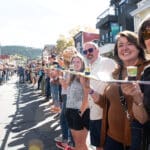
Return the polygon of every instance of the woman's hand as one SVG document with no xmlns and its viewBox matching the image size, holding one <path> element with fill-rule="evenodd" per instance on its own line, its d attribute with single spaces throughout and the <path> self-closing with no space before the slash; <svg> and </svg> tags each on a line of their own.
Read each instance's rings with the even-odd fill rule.
<svg viewBox="0 0 150 150">
<path fill-rule="evenodd" d="M 134 99 L 134 103 L 136 103 L 138 105 L 142 103 L 143 103 L 143 94 L 138 83 L 134 82 L 136 83 L 125 84 L 121 84 L 121 87 L 122 91 L 124 94 L 132 96 Z"/>
<path fill-rule="evenodd" d="M 90 88 L 89 94 L 90 94 L 92 98 L 95 103 L 99 102 L 100 95 L 98 95 L 100 94 L 95 91 L 91 89 Z"/>
</svg>

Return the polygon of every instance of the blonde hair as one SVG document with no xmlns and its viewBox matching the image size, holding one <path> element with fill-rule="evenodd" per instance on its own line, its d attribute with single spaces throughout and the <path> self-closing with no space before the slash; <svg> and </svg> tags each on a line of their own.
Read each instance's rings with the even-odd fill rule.
<svg viewBox="0 0 150 150">
<path fill-rule="evenodd" d="M 65 66 L 67 66 L 67 68 L 70 63 L 73 56 L 74 55 L 78 53 L 77 49 L 73 46 L 70 46 L 68 47 L 64 50 L 62 55 L 64 62 Z"/>
</svg>

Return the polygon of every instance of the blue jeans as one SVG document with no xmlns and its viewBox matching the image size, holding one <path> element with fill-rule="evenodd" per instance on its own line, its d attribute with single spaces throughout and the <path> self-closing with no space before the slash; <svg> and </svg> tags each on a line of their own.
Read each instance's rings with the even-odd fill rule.
<svg viewBox="0 0 150 150">
<path fill-rule="evenodd" d="M 107 136 L 106 138 L 105 147 L 104 145 L 104 150 L 125 150 L 123 144 L 118 142 L 111 138 L 112 137 Z M 127 150 L 127 149 L 126 148 L 126 150 Z"/>
<path fill-rule="evenodd" d="M 104 148 L 104 150 L 112 150 L 110 149 L 115 150 L 139 150 L 141 149 L 142 133 L 143 125 L 141 124 L 137 121 L 132 121 L 131 124 L 131 146 L 129 147 L 124 148 L 123 144 L 118 142 L 111 138 L 112 137 L 107 136 L 106 141 Z"/>
<path fill-rule="evenodd" d="M 62 132 L 62 136 L 64 140 L 65 139 L 69 141 L 72 141 L 72 138 L 70 129 L 68 127 L 67 121 L 65 113 L 66 111 L 66 107 L 67 95 L 62 95 L 61 97 L 62 103 L 61 107 L 60 120 L 60 124 Z"/>
<path fill-rule="evenodd" d="M 130 150 L 140 150 L 142 138 L 143 129 L 143 125 L 141 124 L 137 121 L 132 121 L 131 124 L 131 134 L 132 136 L 131 141 L 131 145 L 129 149 Z"/>
<path fill-rule="evenodd" d="M 45 82 L 45 90 L 46 96 L 47 98 L 51 97 L 51 91 L 50 82 L 50 78 L 48 77 L 46 77 Z"/>
<path fill-rule="evenodd" d="M 20 74 L 19 77 L 19 82 L 24 82 L 24 74 Z"/>
<path fill-rule="evenodd" d="M 59 95 L 59 84 L 56 84 L 51 82 L 51 92 L 53 101 L 55 106 L 58 107 L 60 106 Z"/>
</svg>

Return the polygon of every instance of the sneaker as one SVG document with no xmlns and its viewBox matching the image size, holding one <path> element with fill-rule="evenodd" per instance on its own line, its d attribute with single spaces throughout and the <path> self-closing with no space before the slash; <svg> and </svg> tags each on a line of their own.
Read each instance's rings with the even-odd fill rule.
<svg viewBox="0 0 150 150">
<path fill-rule="evenodd" d="M 64 150 L 65 147 L 63 146 L 62 142 L 56 142 L 56 147 L 60 149 Z"/>
<path fill-rule="evenodd" d="M 54 140 L 55 142 L 59 142 L 68 143 L 67 139 L 64 139 L 60 136 L 56 137 Z"/>
<path fill-rule="evenodd" d="M 66 150 L 75 150 L 74 147 L 73 147 L 69 145 L 68 145 L 63 149 Z"/>
<path fill-rule="evenodd" d="M 57 147 L 64 150 L 67 145 L 67 140 L 63 139 L 61 138 L 63 137 L 58 136 L 60 137 L 56 137 L 54 140 L 56 143 L 56 147 Z"/>
<path fill-rule="evenodd" d="M 62 142 L 63 140 L 64 139 L 60 136 L 56 137 L 55 137 L 54 141 L 57 142 Z"/>
</svg>

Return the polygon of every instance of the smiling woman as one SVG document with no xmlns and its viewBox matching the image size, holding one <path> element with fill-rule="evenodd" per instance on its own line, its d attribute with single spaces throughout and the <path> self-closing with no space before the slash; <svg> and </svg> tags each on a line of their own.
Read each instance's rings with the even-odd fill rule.
<svg viewBox="0 0 150 150">
<path fill-rule="evenodd" d="M 134 84 L 118 84 L 120 85 L 113 83 L 115 84 L 109 84 L 107 88 L 105 90 L 104 94 L 100 96 L 98 104 L 103 108 L 103 112 L 102 131 L 101 129 L 102 135 L 102 141 L 105 150 L 109 150 L 113 148 L 115 148 L 115 150 L 122 150 L 126 149 L 135 150 L 140 150 L 141 141 L 142 135 L 142 126 L 137 120 L 133 114 L 132 106 L 135 104 L 139 107 L 141 106 L 142 97 L 142 93 L 139 87 L 133 83 Z M 146 66 L 145 59 L 144 50 L 139 46 L 138 41 L 137 35 L 133 32 L 129 31 L 123 31 L 119 33 L 118 33 L 114 49 L 114 53 L 115 59 L 118 64 L 117 68 L 116 69 L 113 73 L 113 78 L 123 80 L 127 78 L 127 68 L 126 68 L 128 65 L 137 66 L 137 70 L 138 74 L 136 79 L 139 80 L 141 79 L 141 73 L 143 70 L 145 64 Z"/>
</svg>

